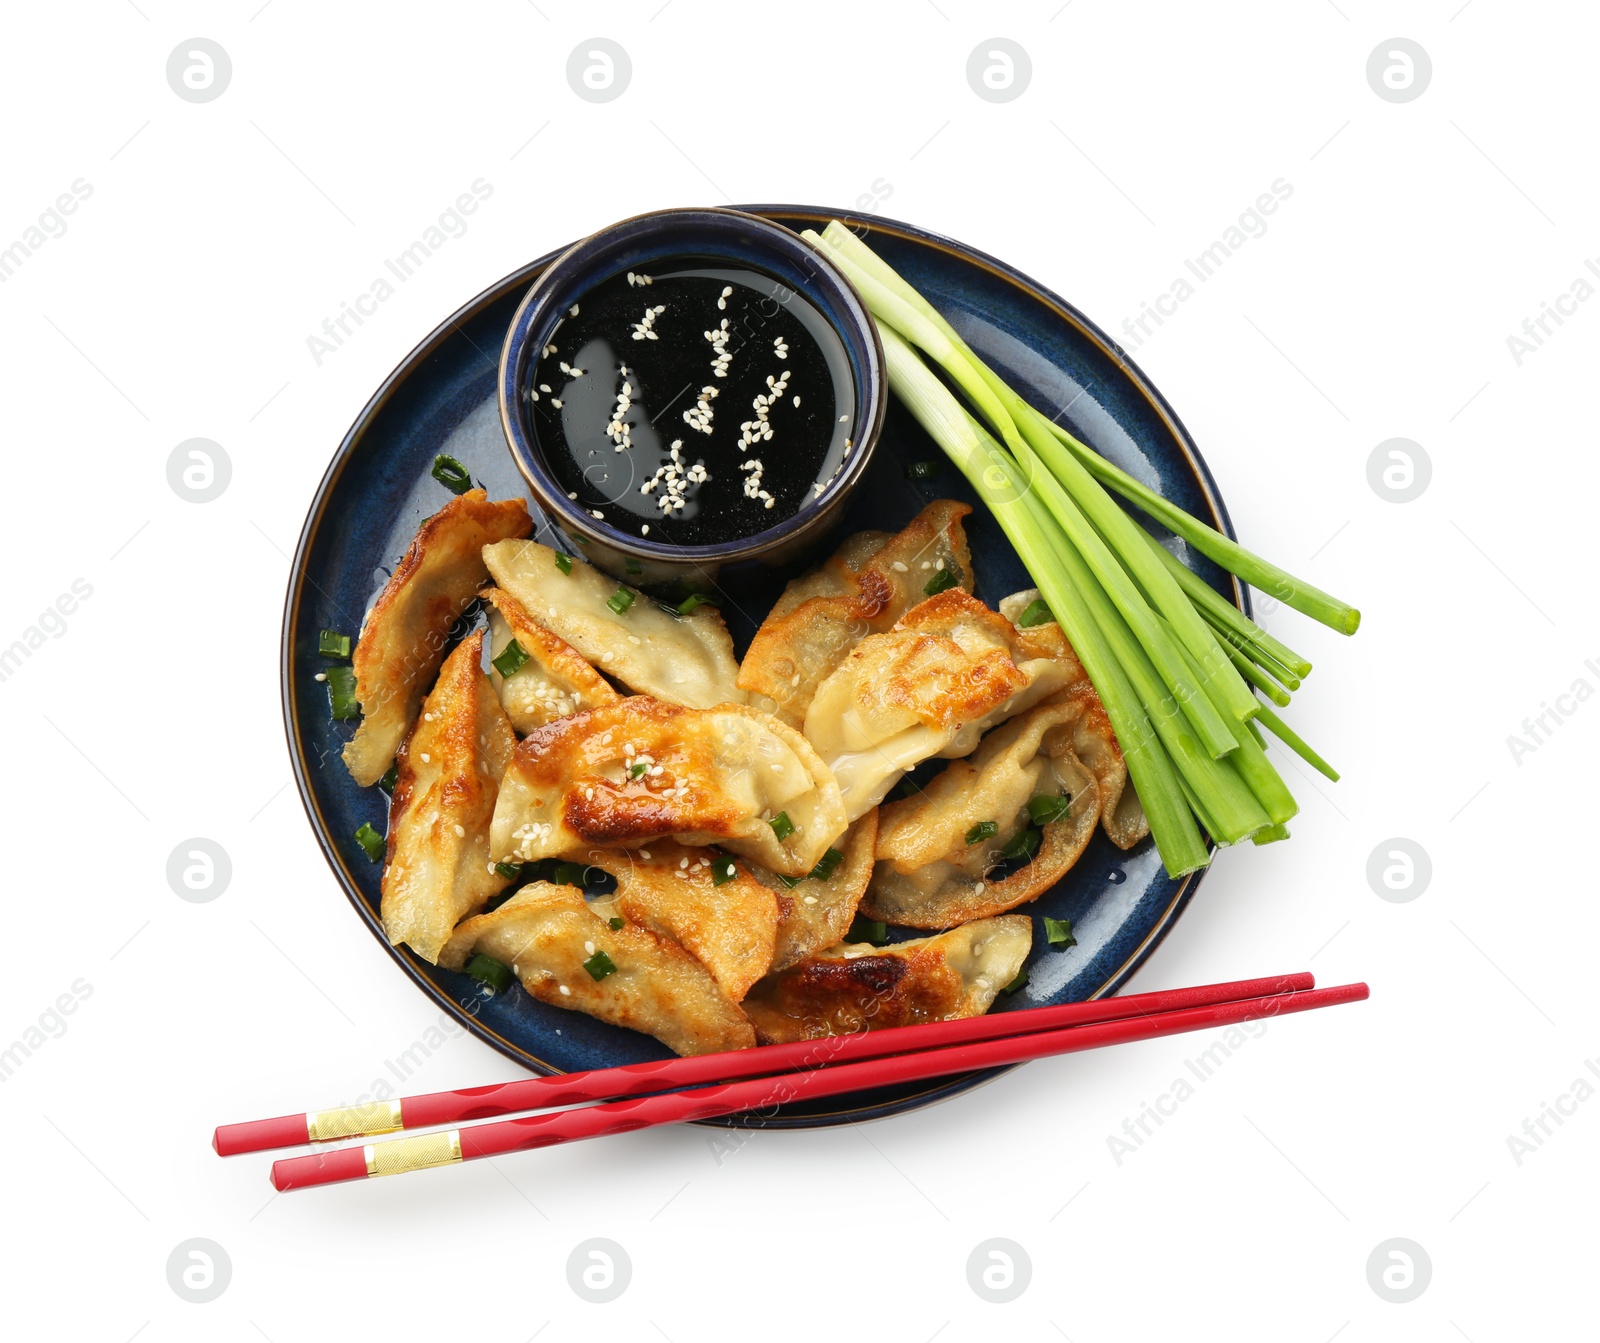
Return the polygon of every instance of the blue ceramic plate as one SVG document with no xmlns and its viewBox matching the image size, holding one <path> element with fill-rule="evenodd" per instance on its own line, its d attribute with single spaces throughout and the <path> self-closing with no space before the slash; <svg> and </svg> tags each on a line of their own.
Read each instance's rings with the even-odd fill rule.
<svg viewBox="0 0 1600 1343">
<path fill-rule="evenodd" d="M 666 1056 L 664 1047 L 645 1036 L 538 1003 L 518 988 L 486 997 L 474 980 L 430 966 L 385 940 L 378 916 L 380 873 L 352 838 L 364 822 L 386 829 L 386 799 L 380 790 L 356 787 L 339 758 L 355 724 L 331 722 L 316 636 L 324 627 L 352 634 L 419 525 L 451 497 L 428 473 L 439 451 L 459 459 L 495 499 L 525 494 L 501 433 L 495 379 L 502 338 L 524 291 L 559 249 L 499 281 L 444 322 L 385 380 L 341 443 L 312 503 L 292 566 L 282 638 L 283 709 L 298 788 L 324 853 L 357 914 L 415 984 L 481 1039 L 536 1072 L 576 1071 Z M 746 207 L 797 230 L 838 218 L 865 229 L 864 239 L 943 312 L 973 348 L 1028 400 L 1181 507 L 1232 533 L 1214 483 L 1193 442 L 1164 399 L 1101 331 L 1063 300 L 993 258 L 908 224 L 805 207 Z M 1166 875 L 1150 840 L 1122 854 L 1099 834 L 1059 886 L 1018 912 L 1071 919 L 1078 944 L 1060 953 L 1049 948 L 1037 923 L 1027 987 L 996 1004 L 996 1012 L 1080 1000 L 1115 992 L 1146 960 L 1194 896 L 1200 874 L 1176 881 Z M 951 465 L 926 482 L 907 480 L 908 463 L 943 460 L 941 452 L 893 401 L 868 477 L 852 499 L 841 532 L 900 529 L 929 499 L 954 496 L 977 506 L 967 523 L 980 599 L 990 604 L 1031 583 L 999 528 Z M 995 1075 L 983 1072 L 804 1105 L 730 1122 L 776 1127 L 814 1126 L 879 1117 L 947 1098 Z M 725 609 L 740 655 L 781 585 Z M 1247 610 L 1247 597 L 1229 576 L 1192 553 L 1187 562 Z M 540 539 L 550 540 L 548 524 L 530 502 Z"/>
</svg>

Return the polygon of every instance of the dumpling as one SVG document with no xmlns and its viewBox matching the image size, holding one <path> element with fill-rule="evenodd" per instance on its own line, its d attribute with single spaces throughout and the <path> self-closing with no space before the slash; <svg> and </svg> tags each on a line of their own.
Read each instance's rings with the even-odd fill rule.
<svg viewBox="0 0 1600 1343">
<path fill-rule="evenodd" d="M 778 925 L 771 971 L 782 970 L 814 952 L 836 945 L 844 939 L 872 875 L 879 813 L 876 808 L 855 822 L 832 849 L 841 856 L 836 861 L 827 858 L 806 878 L 779 877 L 752 864 L 751 875 L 776 893 L 782 917 Z"/>
<path fill-rule="evenodd" d="M 514 638 L 527 660 L 507 677 L 496 668 L 490 672 L 493 683 L 514 729 L 523 736 L 553 720 L 584 709 L 615 702 L 622 697 L 575 649 L 529 616 L 517 599 L 494 587 L 480 594 L 490 605 L 489 615 L 492 657 L 500 658 Z"/>
<path fill-rule="evenodd" d="M 855 819 L 880 802 L 903 772 L 932 755 L 954 758 L 970 753 L 986 729 L 1065 687 L 1073 670 L 1044 646 L 966 593 L 954 588 L 914 606 L 890 631 L 868 636 L 819 687 L 805 718 L 805 735 L 837 778 L 848 819 Z"/>
<path fill-rule="evenodd" d="M 926 595 L 926 588 L 936 575 L 948 572 L 963 591 L 972 592 L 972 562 L 961 520 L 972 510 L 958 501 L 939 500 L 929 504 L 899 533 L 862 532 L 847 539 L 839 551 L 818 569 L 789 583 L 757 632 L 739 669 L 738 685 L 758 697 L 752 703 L 799 727 L 818 687 L 866 634 L 886 631 Z"/>
<path fill-rule="evenodd" d="M 472 489 L 450 501 L 423 524 L 366 617 L 351 661 L 363 718 L 342 756 L 351 776 L 364 787 L 376 784 L 388 769 L 444 656 L 446 641 L 454 622 L 472 601 L 487 575 L 481 555 L 484 545 L 529 535 L 533 523 L 521 498 L 490 503 L 482 489 Z"/>
<path fill-rule="evenodd" d="M 1100 813 L 1099 788 L 1094 776 L 1072 751 L 1072 730 L 1086 710 L 1082 701 L 1071 699 L 1040 705 L 991 732 L 970 758 L 955 761 L 913 797 L 881 807 L 876 869 L 862 907 L 873 918 L 909 927 L 939 929 L 1002 913 L 1047 891 L 1073 866 L 1093 835 Z M 1030 825 L 1029 800 L 1039 797 L 1071 799 L 1063 816 L 1042 826 L 1035 855 L 1006 878 L 991 882 L 989 872 L 1003 861 L 1002 850 Z M 992 834 L 969 842 L 975 828 L 994 829 Z"/>
<path fill-rule="evenodd" d="M 748 1048 L 756 1042 L 749 1021 L 702 964 L 674 942 L 636 924 L 626 923 L 618 930 L 592 911 L 577 888 L 533 881 L 498 909 L 463 922 L 445 946 L 438 963 L 449 969 L 461 970 L 472 955 L 482 954 L 508 965 L 530 995 L 547 1004 L 579 1011 L 609 1023 L 651 1035 L 681 1056 Z"/>
<path fill-rule="evenodd" d="M 490 844 L 496 859 L 523 861 L 569 854 L 590 847 L 635 848 L 666 836 L 690 846 L 719 845 L 776 872 L 797 877 L 810 872 L 847 825 L 834 778 L 802 735 L 768 715 L 737 704 L 706 710 L 682 708 L 642 695 L 548 723 L 522 741 L 501 785 Z"/>
<path fill-rule="evenodd" d="M 636 691 L 670 703 L 701 709 L 747 700 L 736 684 L 738 671 L 730 636 L 716 607 L 702 604 L 688 616 L 678 616 L 580 559 L 566 557 L 567 571 L 558 565 L 558 552 L 534 541 L 505 541 L 486 548 L 483 557 L 498 586 L 512 595 L 537 622 L 556 634 L 596 667 Z"/>
<path fill-rule="evenodd" d="M 1048 648 L 1053 656 L 1068 663 L 1073 670 L 1066 694 L 1084 702 L 1084 713 L 1072 726 L 1072 749 L 1093 773 L 1099 786 L 1102 829 L 1118 849 L 1129 850 L 1149 833 L 1148 821 L 1128 775 L 1121 749 L 1098 695 L 1057 622 L 1051 620 L 1030 628 L 1027 633 L 1040 646 Z M 1034 588 L 1003 598 L 999 603 L 1000 612 L 1015 622 L 1040 594 Z"/>
<path fill-rule="evenodd" d="M 481 631 L 464 640 L 447 658 L 414 731 L 396 757 L 397 779 L 391 805 L 387 858 L 382 880 L 381 918 L 391 944 L 406 943 L 423 959 L 434 963 L 459 919 L 479 909 L 508 884 L 489 859 L 489 831 L 499 783 L 516 745 L 511 726 L 480 665 L 484 635 Z"/>
<path fill-rule="evenodd" d="M 744 1009 L 762 1043 L 782 1043 L 883 1028 L 982 1015 L 1019 972 L 1031 948 L 1032 922 L 1027 916 L 1009 915 L 972 922 L 948 932 L 879 949 L 867 944 L 844 944 L 814 955 L 760 982 L 745 999 Z"/>
<path fill-rule="evenodd" d="M 704 848 L 687 848 L 669 840 L 655 840 L 646 849 L 589 852 L 588 861 L 615 876 L 619 889 L 612 895 L 591 899 L 590 907 L 603 918 L 619 917 L 678 942 L 707 968 L 731 1000 L 738 1003 L 753 984 L 771 969 L 779 920 L 779 898 L 729 857 Z"/>
</svg>

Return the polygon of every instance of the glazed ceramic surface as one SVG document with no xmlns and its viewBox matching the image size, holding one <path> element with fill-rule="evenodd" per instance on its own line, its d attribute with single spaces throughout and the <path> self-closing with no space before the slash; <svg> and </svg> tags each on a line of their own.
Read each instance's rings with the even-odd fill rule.
<svg viewBox="0 0 1600 1343">
<path fill-rule="evenodd" d="M 498 353 L 528 287 L 559 250 L 508 276 L 447 319 L 385 380 L 341 444 L 311 506 L 291 571 L 282 642 L 283 707 L 296 778 L 312 826 L 345 895 L 383 948 L 414 983 L 479 1037 L 535 1072 L 576 1071 L 666 1056 L 654 1039 L 536 1002 L 518 987 L 490 996 L 472 979 L 427 965 L 385 939 L 378 917 L 380 871 L 352 838 L 363 822 L 385 831 L 387 802 L 379 788 L 357 788 L 339 758 L 355 723 L 331 721 L 316 636 L 323 627 L 352 634 L 421 522 L 451 497 L 428 473 L 438 452 L 460 459 L 494 499 L 526 493 L 502 432 L 497 394 Z M 796 231 L 842 218 L 950 319 L 968 343 L 1029 401 L 1167 498 L 1232 534 L 1226 513 L 1198 451 L 1163 398 L 1097 328 L 1063 300 L 992 258 L 904 223 L 805 206 L 745 206 Z M 997 1013 L 1115 993 L 1149 956 L 1192 899 L 1201 875 L 1171 880 L 1148 839 L 1122 854 L 1099 834 L 1060 885 L 1020 910 L 1036 922 L 1026 987 L 994 1005 Z M 990 604 L 1031 583 L 1001 531 L 948 461 L 931 480 L 908 480 L 909 463 L 944 460 L 938 448 L 893 399 L 867 476 L 849 502 L 841 531 L 898 529 L 934 497 L 960 498 L 977 506 L 967 523 L 980 599 Z M 979 1072 L 724 1121 L 773 1127 L 809 1126 L 878 1117 L 949 1097 L 992 1076 Z M 784 581 L 775 574 L 766 591 L 743 592 L 723 607 L 740 655 Z M 1229 576 L 1180 546 L 1177 553 L 1233 601 L 1248 601 Z M 1042 935 L 1041 915 L 1071 919 L 1078 945 L 1055 952 Z M 550 525 L 531 502 L 540 540 L 551 540 Z"/>
</svg>

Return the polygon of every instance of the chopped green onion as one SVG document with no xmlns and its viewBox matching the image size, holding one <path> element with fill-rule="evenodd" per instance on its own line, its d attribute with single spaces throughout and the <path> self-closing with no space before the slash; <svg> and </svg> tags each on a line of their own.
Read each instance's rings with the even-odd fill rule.
<svg viewBox="0 0 1600 1343">
<path fill-rule="evenodd" d="M 554 557 L 555 566 L 564 574 L 571 575 L 572 569 L 573 557 L 565 553 L 557 552 Z"/>
<path fill-rule="evenodd" d="M 1257 831 L 1251 837 L 1254 844 L 1258 846 L 1288 839 L 1291 835 L 1286 825 L 1276 824 Z"/>
<path fill-rule="evenodd" d="M 530 660 L 530 656 L 522 647 L 516 638 L 512 638 L 499 655 L 492 658 L 492 664 L 502 678 L 508 678 L 517 671 Z"/>
<path fill-rule="evenodd" d="M 624 919 L 614 916 L 607 920 L 608 927 L 615 931 L 620 931 L 625 925 Z"/>
<path fill-rule="evenodd" d="M 386 847 L 386 839 L 375 830 L 370 823 L 363 823 L 355 833 L 354 838 L 372 862 L 377 862 L 383 857 Z"/>
<path fill-rule="evenodd" d="M 1021 628 L 1030 628 L 1055 620 L 1048 605 L 1042 598 L 1036 598 L 1024 610 L 1020 615 L 1016 623 Z"/>
<path fill-rule="evenodd" d="M 331 717 L 335 720 L 343 720 L 361 717 L 361 710 L 357 694 L 356 675 L 349 665 L 336 665 L 329 668 L 325 674 L 329 697 Z"/>
<path fill-rule="evenodd" d="M 812 879 L 823 881 L 828 880 L 844 859 L 844 854 L 830 846 L 809 875 Z"/>
<path fill-rule="evenodd" d="M 777 880 L 784 885 L 785 889 L 792 889 L 807 877 L 794 877 L 782 874 L 774 874 Z"/>
<path fill-rule="evenodd" d="M 1009 996 L 1017 992 L 1026 986 L 1029 981 L 1028 970 L 1024 967 L 1019 970 L 1015 978 L 1000 991 Z"/>
<path fill-rule="evenodd" d="M 491 913 L 497 910 L 515 896 L 514 890 L 506 889 L 489 898 L 484 907 L 484 912 Z"/>
<path fill-rule="evenodd" d="M 1047 941 L 1051 947 L 1060 951 L 1076 944 L 1076 940 L 1072 927 L 1071 921 L 1044 916 L 1043 921 Z"/>
<path fill-rule="evenodd" d="M 928 460 L 909 463 L 905 469 L 906 478 L 913 481 L 930 479 L 939 474 L 940 464 L 936 461 Z"/>
<path fill-rule="evenodd" d="M 866 942 L 876 946 L 883 946 L 887 941 L 887 926 L 885 922 L 870 919 L 858 913 L 853 920 L 844 940 L 851 942 Z"/>
<path fill-rule="evenodd" d="M 794 826 L 791 820 L 784 811 L 780 811 L 769 823 L 776 837 L 780 842 L 788 839 L 794 832 Z"/>
<path fill-rule="evenodd" d="M 998 835 L 999 829 L 998 822 L 991 819 L 974 824 L 967 832 L 965 842 L 969 845 L 975 844 Z"/>
<path fill-rule="evenodd" d="M 397 785 L 398 779 L 398 763 L 394 761 L 379 782 L 380 788 L 385 792 L 392 795 Z"/>
<path fill-rule="evenodd" d="M 435 479 L 456 495 L 461 495 L 472 487 L 470 472 L 455 458 L 445 454 L 439 454 L 435 458 L 430 474 Z"/>
<path fill-rule="evenodd" d="M 643 571 L 642 563 L 636 559 L 630 558 L 625 561 L 625 571 L 631 575 L 642 575 Z"/>
<path fill-rule="evenodd" d="M 627 612 L 635 600 L 633 591 L 622 586 L 607 600 L 607 606 L 616 614 L 620 616 Z"/>
<path fill-rule="evenodd" d="M 959 581 L 952 567 L 946 566 L 937 570 L 924 587 L 923 591 L 927 596 L 931 597 L 957 586 Z"/>
<path fill-rule="evenodd" d="M 1041 831 L 1028 825 L 1021 830 L 999 850 L 998 856 L 1004 860 L 1031 859 L 1038 850 L 1041 840 Z"/>
<path fill-rule="evenodd" d="M 731 857 L 720 857 L 712 860 L 711 869 L 714 885 L 720 886 L 734 879 L 737 874 L 736 864 Z"/>
<path fill-rule="evenodd" d="M 616 971 L 618 967 L 604 950 L 596 950 L 593 955 L 583 962 L 583 967 L 593 979 L 598 982 Z"/>
<path fill-rule="evenodd" d="M 497 862 L 494 866 L 497 874 L 505 879 L 513 880 L 520 876 L 523 864 L 512 862 Z"/>
<path fill-rule="evenodd" d="M 718 605 L 719 599 L 714 595 L 698 592 L 694 592 L 675 608 L 679 616 L 689 616 L 702 605 Z"/>
<path fill-rule="evenodd" d="M 336 658 L 349 658 L 351 653 L 351 637 L 332 630 L 324 629 L 319 632 L 318 641 L 318 652 L 324 656 Z"/>
<path fill-rule="evenodd" d="M 512 981 L 512 971 L 505 963 L 480 953 L 472 956 L 465 964 L 465 973 L 485 984 L 497 992 L 504 991 Z"/>
<path fill-rule="evenodd" d="M 649 765 L 645 763 L 637 763 L 629 768 L 629 774 L 630 778 L 636 779 L 642 776 L 648 770 Z"/>
<path fill-rule="evenodd" d="M 1041 826 L 1062 820 L 1069 812 L 1071 805 L 1071 796 L 1042 794 L 1031 798 L 1026 805 L 1031 819 L 1037 824 Z"/>
<path fill-rule="evenodd" d="M 586 884 L 586 868 L 583 864 L 572 862 L 558 862 L 552 865 L 548 880 L 555 884 L 565 884 L 583 888 Z"/>
</svg>

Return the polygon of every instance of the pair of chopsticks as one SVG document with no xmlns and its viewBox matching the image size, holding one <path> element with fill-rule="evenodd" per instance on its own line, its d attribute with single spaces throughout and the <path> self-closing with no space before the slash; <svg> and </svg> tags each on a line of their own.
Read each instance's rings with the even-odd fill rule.
<svg viewBox="0 0 1600 1343">
<path fill-rule="evenodd" d="M 667 1124 L 714 1118 L 775 1106 L 1029 1061 L 1034 1059 L 1237 1023 L 1367 999 L 1364 982 L 1317 990 L 1309 972 L 1085 1002 L 548 1077 L 222 1126 L 215 1131 L 213 1146 L 224 1156 L 349 1137 L 364 1137 L 536 1110 L 549 1112 L 278 1160 L 272 1167 L 272 1184 L 282 1191 L 421 1169 Z"/>
</svg>

